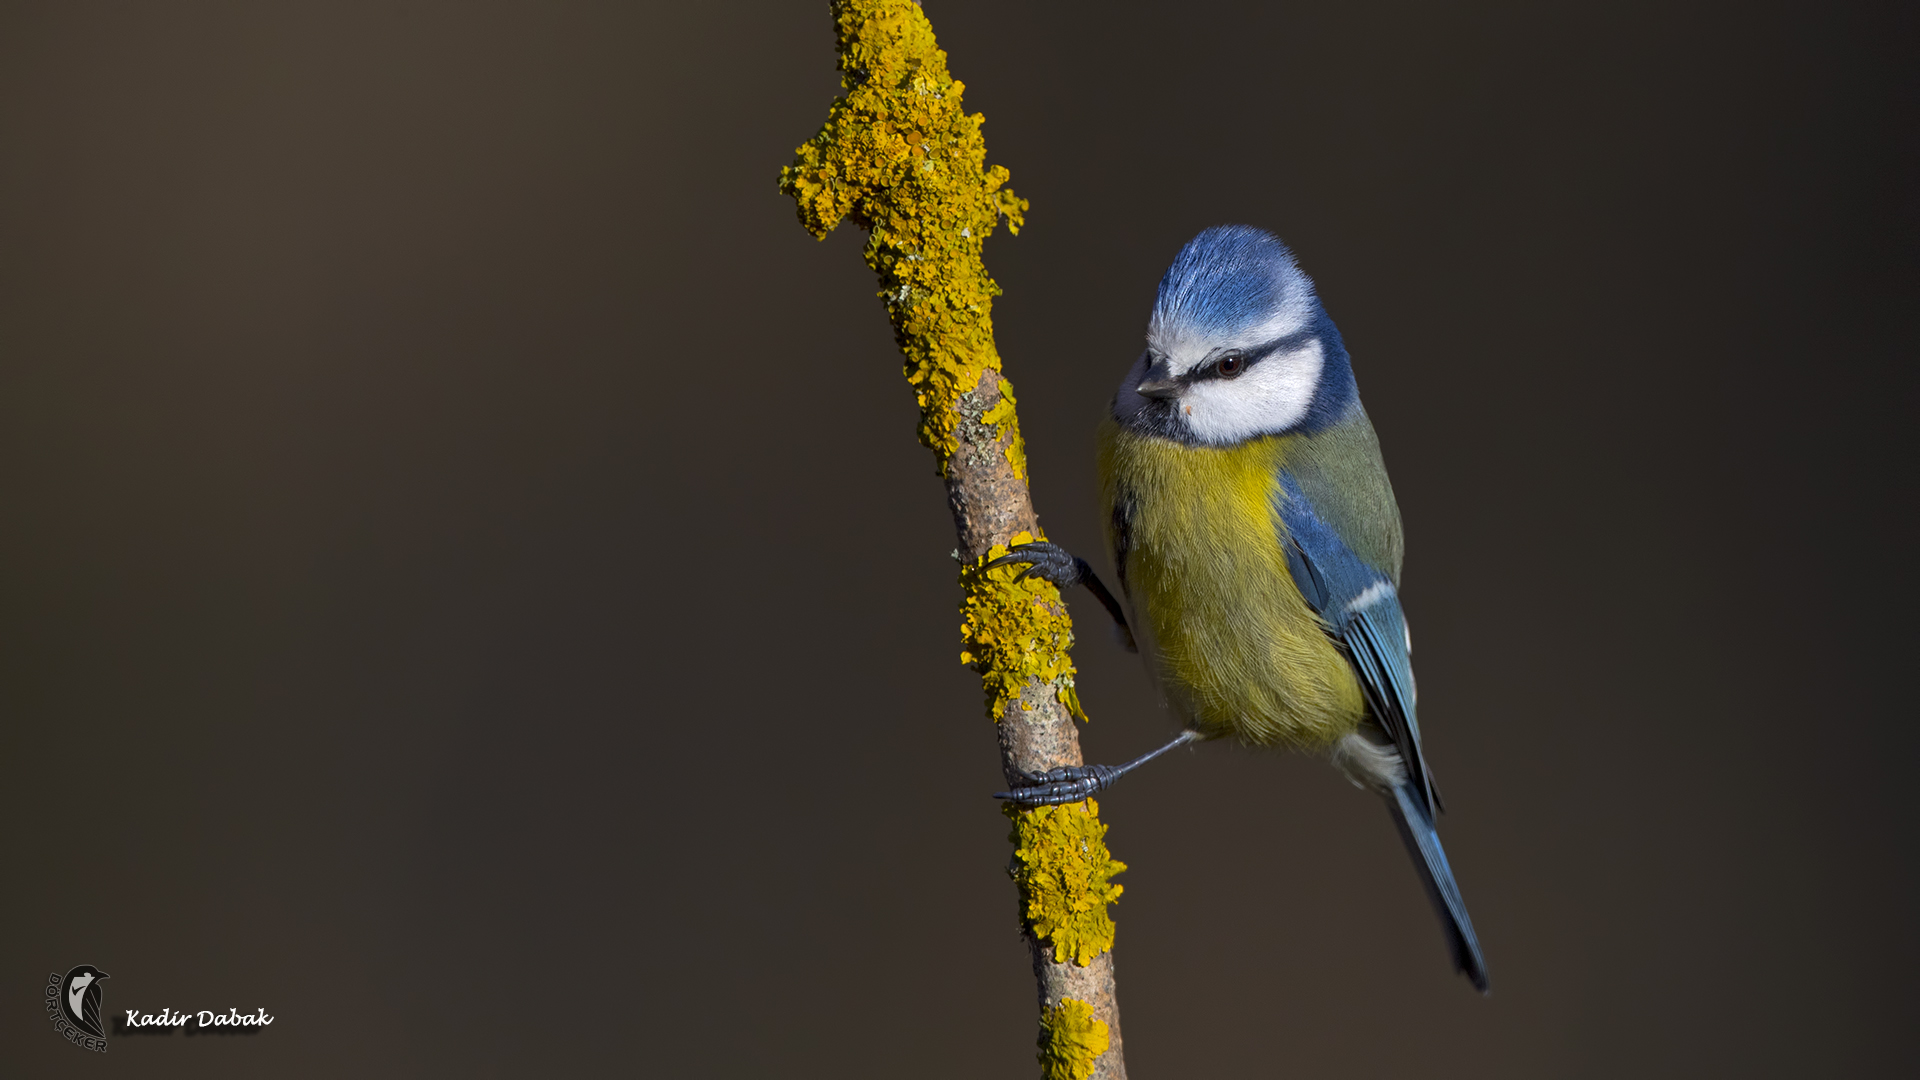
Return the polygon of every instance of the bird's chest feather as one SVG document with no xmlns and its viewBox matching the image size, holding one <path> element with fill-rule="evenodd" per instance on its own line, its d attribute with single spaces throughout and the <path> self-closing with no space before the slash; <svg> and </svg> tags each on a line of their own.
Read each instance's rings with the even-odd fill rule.
<svg viewBox="0 0 1920 1080">
<path fill-rule="evenodd" d="M 1109 504 L 1114 507 L 1114 538 L 1122 579 L 1139 620 L 1145 624 L 1157 673 L 1172 705 L 1209 735 L 1231 734 L 1255 744 L 1326 745 L 1354 729 L 1364 712 L 1363 698 L 1349 663 L 1333 644 L 1288 574 L 1276 499 L 1281 498 L 1278 480 L 1291 440 L 1285 437 L 1259 439 L 1230 448 L 1193 447 L 1127 432 L 1110 423 L 1102 431 L 1101 473 Z"/>
</svg>

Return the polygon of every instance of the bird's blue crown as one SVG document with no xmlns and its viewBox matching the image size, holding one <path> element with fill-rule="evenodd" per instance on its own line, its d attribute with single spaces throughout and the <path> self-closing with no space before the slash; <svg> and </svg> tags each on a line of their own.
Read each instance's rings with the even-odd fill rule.
<svg viewBox="0 0 1920 1080">
<path fill-rule="evenodd" d="M 1299 309 L 1301 323 L 1309 322 L 1317 305 L 1312 282 L 1299 268 L 1291 251 L 1280 239 L 1261 229 L 1242 225 L 1226 225 L 1204 229 L 1182 249 L 1161 280 L 1152 315 L 1152 326 L 1165 332 L 1226 338 L 1268 321 L 1290 306 Z"/>
</svg>

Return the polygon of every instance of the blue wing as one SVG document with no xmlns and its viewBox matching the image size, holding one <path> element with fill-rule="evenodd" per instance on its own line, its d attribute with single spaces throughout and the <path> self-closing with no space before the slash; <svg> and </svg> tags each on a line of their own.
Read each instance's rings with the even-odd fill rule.
<svg viewBox="0 0 1920 1080">
<path fill-rule="evenodd" d="M 1306 599 L 1346 651 L 1354 667 L 1373 716 L 1398 750 L 1421 804 L 1430 817 L 1437 800 L 1421 747 L 1415 709 L 1416 692 L 1410 662 L 1408 629 L 1394 585 L 1385 572 L 1366 563 L 1349 548 L 1315 510 L 1292 475 L 1283 471 L 1280 476 L 1284 498 L 1279 511 L 1287 532 L 1286 552 L 1292 577 Z"/>
<path fill-rule="evenodd" d="M 1422 752 L 1415 710 L 1416 691 L 1410 664 L 1410 637 L 1392 578 L 1356 555 L 1314 508 L 1292 475 L 1282 470 L 1280 515 L 1286 531 L 1285 546 L 1290 572 L 1297 586 L 1349 657 L 1367 701 L 1371 715 L 1394 744 L 1407 771 L 1407 780 L 1391 793 L 1390 810 L 1444 926 L 1455 963 L 1483 993 L 1489 988 L 1485 963 L 1461 895 L 1433 825 L 1438 798 Z"/>
</svg>

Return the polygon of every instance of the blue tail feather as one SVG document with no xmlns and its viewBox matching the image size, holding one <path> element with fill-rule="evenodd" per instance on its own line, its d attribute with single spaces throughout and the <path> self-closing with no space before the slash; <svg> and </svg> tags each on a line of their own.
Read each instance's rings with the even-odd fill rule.
<svg viewBox="0 0 1920 1080">
<path fill-rule="evenodd" d="M 1464 903 L 1433 825 L 1418 796 L 1408 784 L 1395 788 L 1389 807 L 1419 871 L 1424 885 L 1443 923 L 1456 966 L 1483 994 L 1489 992 L 1488 975 L 1485 962 Z"/>
</svg>

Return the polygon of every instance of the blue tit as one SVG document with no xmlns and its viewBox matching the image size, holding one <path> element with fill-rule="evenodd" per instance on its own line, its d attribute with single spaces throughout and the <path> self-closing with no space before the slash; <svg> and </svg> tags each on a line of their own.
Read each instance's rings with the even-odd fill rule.
<svg viewBox="0 0 1920 1080">
<path fill-rule="evenodd" d="M 1230 737 L 1254 746 L 1284 746 L 1325 755 L 1357 785 L 1383 795 L 1443 924 L 1456 966 L 1484 993 L 1489 983 L 1481 950 L 1433 823 L 1440 801 L 1422 752 L 1408 628 L 1398 595 L 1404 548 L 1399 510 L 1341 337 L 1288 248 L 1271 233 L 1228 225 L 1203 231 L 1180 252 L 1159 285 L 1143 352 L 1122 382 L 1099 436 L 1099 470 L 1112 554 L 1137 643 L 1162 692 L 1186 728 L 1168 745 L 1123 766 L 1080 766 L 1022 775 L 1003 797 L 1027 806 L 1079 800 L 1172 748 L 1196 740 Z M 1125 626 L 1122 610 L 1084 561 L 1049 543 L 1023 545 L 1004 558 L 1061 585 L 1087 584 Z"/>
</svg>

